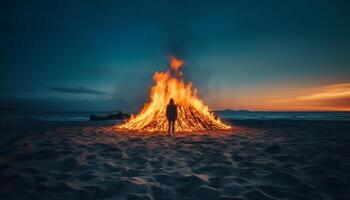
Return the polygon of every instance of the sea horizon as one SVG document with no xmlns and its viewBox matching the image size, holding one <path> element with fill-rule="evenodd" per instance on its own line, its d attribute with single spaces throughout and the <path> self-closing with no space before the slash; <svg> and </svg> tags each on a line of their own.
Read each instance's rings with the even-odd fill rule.
<svg viewBox="0 0 350 200">
<path fill-rule="evenodd" d="M 224 120 L 316 120 L 339 121 L 350 121 L 350 111 L 261 111 L 235 110 L 227 109 L 225 110 L 213 110 L 212 112 Z M 51 110 L 43 111 L 38 110 L 34 111 L 4 111 L 0 112 L 1 119 L 6 120 L 28 120 L 51 121 L 90 121 L 90 115 L 106 116 L 106 115 L 118 112 L 118 110 L 114 111 L 95 110 L 87 111 L 77 111 Z M 134 115 L 138 113 L 129 113 Z"/>
</svg>

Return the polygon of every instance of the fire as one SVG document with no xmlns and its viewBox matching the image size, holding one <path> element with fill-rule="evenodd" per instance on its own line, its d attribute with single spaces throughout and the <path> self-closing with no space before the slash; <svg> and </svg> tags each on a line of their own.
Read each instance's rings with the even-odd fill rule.
<svg viewBox="0 0 350 200">
<path fill-rule="evenodd" d="M 210 112 L 209 108 L 198 98 L 196 89 L 193 89 L 192 82 L 184 83 L 181 72 L 178 71 L 180 67 L 184 65 L 184 61 L 171 56 L 170 59 L 170 68 L 165 72 L 155 72 L 153 78 L 155 83 L 150 92 L 150 101 L 144 105 L 140 112 L 136 116 L 132 116 L 125 124 L 117 125 L 117 128 L 135 130 L 140 130 L 148 132 L 158 132 L 167 131 L 168 126 L 168 122 L 166 118 L 166 107 L 170 99 L 173 98 L 178 110 L 178 116 L 175 125 L 175 130 L 182 132 L 212 130 L 226 130 L 231 128 L 230 126 L 223 123 L 220 119 Z"/>
<path fill-rule="evenodd" d="M 170 59 L 170 67 L 176 71 L 177 73 L 178 71 L 178 69 L 182 66 L 184 62 L 181 60 L 177 59 L 173 56 L 171 56 Z"/>
</svg>

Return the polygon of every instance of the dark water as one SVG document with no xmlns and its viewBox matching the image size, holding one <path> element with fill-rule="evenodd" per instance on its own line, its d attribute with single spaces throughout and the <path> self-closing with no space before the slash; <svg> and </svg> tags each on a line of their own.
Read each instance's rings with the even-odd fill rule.
<svg viewBox="0 0 350 200">
<path fill-rule="evenodd" d="M 223 118 L 225 119 L 238 120 L 248 120 L 252 119 L 267 120 L 319 120 L 342 121 L 349 121 L 350 119 L 350 112 L 219 112 L 218 115 Z"/>
<path fill-rule="evenodd" d="M 224 119 L 231 120 L 250 120 L 254 119 L 263 120 L 316 120 L 339 121 L 350 121 L 350 112 L 254 112 L 224 111 L 222 112 L 217 112 L 217 115 Z M 48 111 L 42 112 L 0 112 L 0 120 L 28 120 L 51 121 L 89 121 L 90 114 L 101 115 L 106 115 L 114 112 L 100 111 L 75 111 L 71 112 L 63 111 Z"/>
</svg>

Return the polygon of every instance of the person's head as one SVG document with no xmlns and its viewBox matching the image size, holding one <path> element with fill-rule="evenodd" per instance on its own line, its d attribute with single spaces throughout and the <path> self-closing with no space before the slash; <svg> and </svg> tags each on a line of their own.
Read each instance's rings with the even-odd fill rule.
<svg viewBox="0 0 350 200">
<path fill-rule="evenodd" d="M 174 104 L 174 101 L 172 97 L 169 101 L 169 104 L 172 105 Z"/>
</svg>

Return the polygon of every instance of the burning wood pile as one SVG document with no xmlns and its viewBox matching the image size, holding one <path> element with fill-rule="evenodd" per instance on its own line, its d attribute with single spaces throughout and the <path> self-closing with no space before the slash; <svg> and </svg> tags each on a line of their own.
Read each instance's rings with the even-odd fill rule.
<svg viewBox="0 0 350 200">
<path fill-rule="evenodd" d="M 178 112 L 177 110 L 178 116 L 175 125 L 175 131 L 184 132 L 210 130 L 226 130 L 231 128 L 230 126 L 223 123 L 220 119 L 210 112 L 209 108 L 197 97 L 196 89 L 193 89 L 191 81 L 185 84 L 182 76 L 182 72 L 178 70 L 183 66 L 184 62 L 174 57 L 170 57 L 170 68 L 165 72 L 156 72 L 153 77 L 154 81 L 154 85 L 151 89 L 150 94 L 150 101 L 144 105 L 140 112 L 135 116 L 131 116 L 131 118 L 123 124 L 117 126 L 118 129 L 123 129 L 136 130 L 148 132 L 160 132 L 167 131 L 168 127 L 168 122 L 166 116 L 166 108 L 170 98 L 174 99 L 177 106 Z"/>
</svg>

